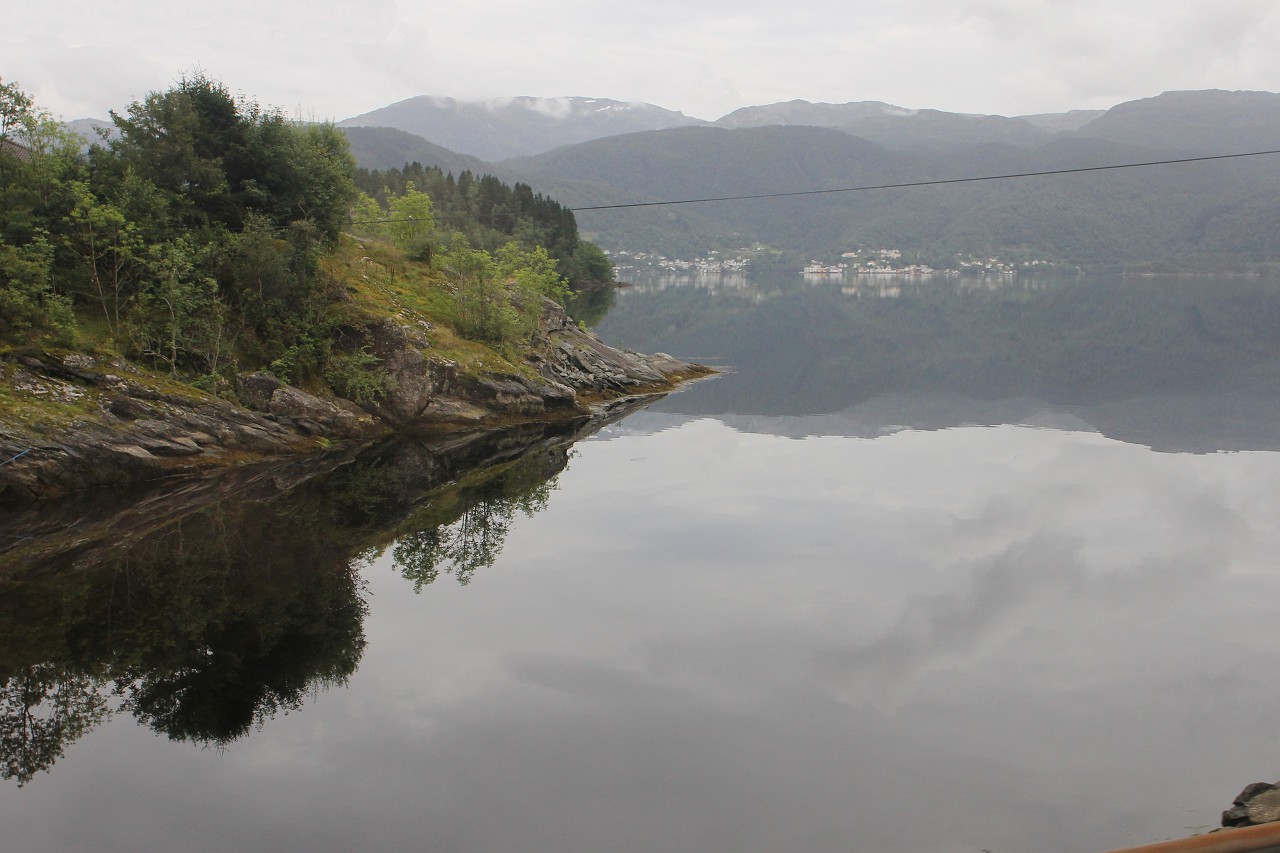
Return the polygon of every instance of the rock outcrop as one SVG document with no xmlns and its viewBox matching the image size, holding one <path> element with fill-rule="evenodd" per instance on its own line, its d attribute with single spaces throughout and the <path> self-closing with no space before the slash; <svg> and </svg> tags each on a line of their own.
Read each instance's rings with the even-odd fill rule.
<svg viewBox="0 0 1280 853">
<path fill-rule="evenodd" d="M 1248 784 L 1233 801 L 1233 806 L 1222 813 L 1222 826 L 1227 827 L 1244 827 L 1280 821 L 1280 785 L 1260 782 Z"/>
<path fill-rule="evenodd" d="M 0 425 L 0 501 L 56 495 L 91 487 L 152 479 L 254 457 L 316 447 L 316 435 L 334 439 L 373 437 L 381 430 L 369 413 L 354 413 L 263 376 L 278 387 L 259 412 L 209 395 L 163 390 L 131 373 L 124 363 L 101 365 L 83 355 L 68 355 L 61 359 L 26 357 L 18 368 L 5 370 L 3 379 L 17 392 L 48 401 L 83 404 L 79 413 L 60 425 L 23 428 L 21 423 Z"/>
<path fill-rule="evenodd" d="M 434 355 L 424 331 L 386 319 L 368 329 L 366 345 L 392 379 L 392 390 L 366 408 L 380 419 L 403 430 L 431 430 L 452 427 L 471 427 L 513 420 L 586 414 L 588 404 L 600 399 L 668 390 L 678 381 L 707 371 L 663 354 L 650 356 L 610 347 L 592 332 L 579 328 L 560 305 L 544 299 L 540 330 L 527 353 L 528 372 L 475 374 L 455 362 Z"/>
<path fill-rule="evenodd" d="M 599 396 L 642 393 L 663 388 L 680 379 L 710 372 L 662 353 L 644 355 L 627 350 L 611 347 L 590 331 L 579 328 L 562 308 L 551 300 L 545 300 L 541 325 L 543 330 L 529 359 L 547 381 L 571 387 L 580 393 Z"/>
<path fill-rule="evenodd" d="M 366 327 L 363 344 L 390 378 L 386 394 L 362 405 L 341 398 L 323 399 L 263 373 L 241 374 L 234 390 L 237 403 L 143 375 L 123 361 L 103 363 L 83 354 L 30 356 L 0 365 L 0 389 L 17 399 L 62 404 L 74 413 L 55 424 L 37 418 L 33 424 L 18 417 L 0 424 L 0 504 L 61 494 L 96 486 L 136 482 L 277 454 L 318 448 L 334 441 L 367 440 L 395 432 L 428 433 L 484 428 L 511 423 L 581 417 L 595 404 L 620 397 L 668 391 L 680 380 L 710 372 L 666 355 L 648 356 L 609 347 L 592 333 L 579 328 L 557 304 L 546 301 L 541 330 L 529 348 L 525 368 L 500 372 L 469 369 L 433 351 L 425 331 L 387 318 Z"/>
</svg>

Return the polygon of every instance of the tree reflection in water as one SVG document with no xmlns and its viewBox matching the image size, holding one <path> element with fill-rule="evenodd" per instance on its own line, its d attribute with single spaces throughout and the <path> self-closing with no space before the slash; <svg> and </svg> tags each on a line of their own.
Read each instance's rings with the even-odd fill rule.
<svg viewBox="0 0 1280 853">
<path fill-rule="evenodd" d="M 365 608 L 356 574 L 315 536 L 308 536 L 267 504 L 222 502 L 191 512 L 121 548 L 93 553 L 87 566 L 82 558 L 56 572 L 23 573 L 0 584 L 0 659 L 4 776 L 23 784 L 56 761 L 66 747 L 107 717 L 111 708 L 130 711 L 148 726 L 172 739 L 222 745 L 239 738 L 279 710 L 299 707 L 309 691 L 344 682 L 355 670 L 364 646 L 362 619 Z"/>
<path fill-rule="evenodd" d="M 37 772 L 48 769 L 63 753 L 64 746 L 74 741 L 107 716 L 107 707 L 99 679 L 92 676 L 61 671 L 53 664 L 31 666 L 9 678 L 0 689 L 0 751 L 4 760 L 0 775 L 6 779 L 15 779 L 19 787 L 29 782 Z"/>
<path fill-rule="evenodd" d="M 554 473 L 548 478 L 545 455 L 533 454 L 495 476 L 478 484 L 460 489 L 449 501 L 440 501 L 428 526 L 399 538 L 393 547 L 392 556 L 396 566 L 407 580 L 412 581 L 416 593 L 435 581 L 442 570 L 462 585 L 468 584 L 477 570 L 492 566 L 500 554 L 510 527 L 518 511 L 529 517 L 545 508 L 555 487 Z"/>
<path fill-rule="evenodd" d="M 67 747 L 114 713 L 126 712 L 173 740 L 222 746 L 244 736 L 280 712 L 296 709 L 318 691 L 347 683 L 363 655 L 366 606 L 358 570 L 363 561 L 390 550 L 397 568 L 419 591 L 444 571 L 465 585 L 477 570 L 494 564 L 517 511 L 530 515 L 544 508 L 573 442 L 625 412 L 607 417 L 562 425 L 532 425 L 438 442 L 400 442 L 328 455 L 304 464 L 295 461 L 239 470 L 220 477 L 171 483 L 120 505 L 99 493 L 59 503 L 0 511 L 0 525 L 12 534 L 0 558 L 0 776 L 22 785 L 53 766 Z"/>
</svg>

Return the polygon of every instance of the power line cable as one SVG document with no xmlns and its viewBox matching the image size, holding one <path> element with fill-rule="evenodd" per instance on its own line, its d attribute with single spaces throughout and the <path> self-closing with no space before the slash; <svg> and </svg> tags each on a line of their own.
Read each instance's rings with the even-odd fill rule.
<svg viewBox="0 0 1280 853">
<path fill-rule="evenodd" d="M 736 201 L 895 189 L 955 184 L 1116 170 L 1253 157 L 1280 154 L 1280 149 L 1251 152 L 1202 156 L 1131 163 L 1071 168 L 996 175 L 980 176 L 826 189 L 730 196 L 586 206 L 567 208 L 573 212 L 647 207 L 727 201 Z"/>
</svg>

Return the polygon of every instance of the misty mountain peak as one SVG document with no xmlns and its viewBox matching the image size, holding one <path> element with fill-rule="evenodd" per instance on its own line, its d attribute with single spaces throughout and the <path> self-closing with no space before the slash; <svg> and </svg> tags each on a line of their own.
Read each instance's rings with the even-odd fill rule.
<svg viewBox="0 0 1280 853">
<path fill-rule="evenodd" d="M 542 97 L 524 96 L 465 101 L 443 96 L 426 95 L 410 98 L 338 123 L 345 127 L 368 126 L 394 128 L 418 135 L 438 145 L 493 161 L 540 153 L 563 145 L 583 142 L 606 136 L 700 124 L 705 122 L 651 104 L 590 97 Z"/>
</svg>

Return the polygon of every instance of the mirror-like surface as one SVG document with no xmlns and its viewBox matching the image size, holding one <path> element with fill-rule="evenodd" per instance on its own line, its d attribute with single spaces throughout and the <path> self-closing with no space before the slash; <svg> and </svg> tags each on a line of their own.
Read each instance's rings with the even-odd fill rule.
<svg viewBox="0 0 1280 853">
<path fill-rule="evenodd" d="M 1280 703 L 1274 626 L 1280 613 L 1280 424 L 1275 383 L 1280 374 L 1280 290 L 1254 281 L 1147 281 L 808 283 L 795 278 L 651 282 L 621 293 L 600 328 L 608 340 L 732 364 L 733 373 L 697 384 L 623 420 L 373 448 L 149 491 L 120 506 L 98 496 L 6 518 L 0 596 L 1 827 L 14 850 L 815 851 L 1089 851 L 1153 841 L 1209 828 L 1244 783 L 1278 778 L 1271 713 Z"/>
</svg>

